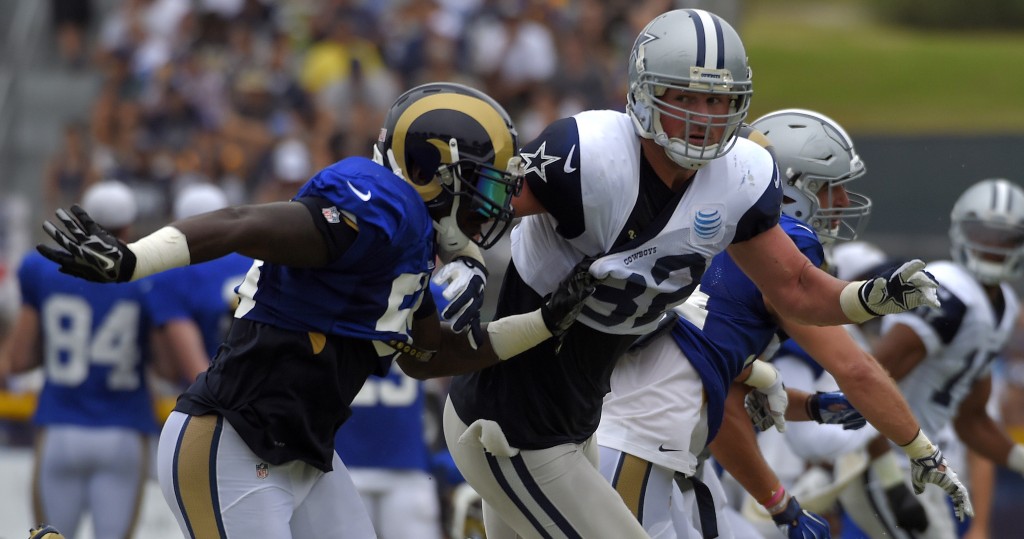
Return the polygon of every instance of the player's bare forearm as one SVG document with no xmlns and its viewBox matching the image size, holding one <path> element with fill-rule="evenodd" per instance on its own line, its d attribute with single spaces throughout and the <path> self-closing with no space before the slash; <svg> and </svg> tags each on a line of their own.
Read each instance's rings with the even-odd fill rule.
<svg viewBox="0 0 1024 539">
<path fill-rule="evenodd" d="M 427 362 L 407 354 L 401 354 L 398 360 L 401 367 L 411 377 L 422 380 L 468 373 L 496 364 L 500 361 L 491 346 L 489 338 L 485 336 L 477 349 L 473 349 L 465 335 L 452 332 L 450 324 L 443 322 L 435 314 L 416 321 L 413 326 L 413 341 L 423 348 L 435 351 Z"/>
<path fill-rule="evenodd" d="M 802 390 L 794 388 L 786 388 L 789 404 L 786 409 L 785 418 L 788 421 L 809 421 L 813 419 L 808 413 L 807 402 L 810 398 L 812 394 Z"/>
<path fill-rule="evenodd" d="M 760 504 L 772 497 L 773 491 L 778 488 L 780 481 L 763 457 L 757 443 L 755 430 L 751 427 L 750 419 L 744 407 L 743 400 L 748 388 L 743 384 L 733 382 L 726 400 L 723 421 L 715 440 L 708 446 L 715 458 Z"/>
<path fill-rule="evenodd" d="M 966 413 L 962 410 L 954 422 L 954 427 L 961 440 L 975 453 L 998 464 L 1005 466 L 1014 443 L 998 424 L 985 413 Z"/>
<path fill-rule="evenodd" d="M 850 402 L 879 432 L 898 444 L 906 444 L 916 436 L 919 426 L 908 405 L 895 383 L 882 366 L 869 354 L 862 349 L 841 326 L 819 327 L 796 324 L 784 319 L 781 323 L 784 330 L 832 375 Z"/>
<path fill-rule="evenodd" d="M 300 202 L 277 202 L 265 204 L 226 208 L 175 222 L 170 225 L 180 230 L 187 240 L 191 264 L 214 259 L 233 252 L 269 262 L 298 267 L 314 267 L 326 264 L 329 258 L 325 240 L 316 228 L 309 210 Z"/>
</svg>

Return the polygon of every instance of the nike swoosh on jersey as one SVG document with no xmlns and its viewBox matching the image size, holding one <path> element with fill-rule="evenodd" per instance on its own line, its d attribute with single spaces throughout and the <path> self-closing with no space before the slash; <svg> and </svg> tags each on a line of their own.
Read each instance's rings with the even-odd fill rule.
<svg viewBox="0 0 1024 539">
<path fill-rule="evenodd" d="M 665 448 L 663 443 L 659 445 L 658 450 L 660 452 L 675 452 L 682 451 L 679 449 L 675 449 Z"/>
<path fill-rule="evenodd" d="M 565 163 L 562 170 L 566 173 L 571 173 L 578 169 L 570 164 L 576 148 L 575 144 L 571 147 L 570 151 L 565 159 Z"/>
<path fill-rule="evenodd" d="M 356 189 L 351 183 L 352 182 L 347 182 L 348 186 L 352 191 L 358 197 L 363 201 L 369 201 L 372 195 L 372 193 L 368 191 L 366 192 L 362 192 Z"/>
</svg>

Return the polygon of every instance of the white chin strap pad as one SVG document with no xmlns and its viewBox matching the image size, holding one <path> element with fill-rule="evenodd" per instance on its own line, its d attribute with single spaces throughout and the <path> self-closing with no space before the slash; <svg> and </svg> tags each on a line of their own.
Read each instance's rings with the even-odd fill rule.
<svg viewBox="0 0 1024 539">
<path fill-rule="evenodd" d="M 437 234 L 438 248 L 447 253 L 451 253 L 463 250 L 471 240 L 459 229 L 455 216 L 446 216 L 438 222 L 434 221 L 434 227 Z"/>
</svg>

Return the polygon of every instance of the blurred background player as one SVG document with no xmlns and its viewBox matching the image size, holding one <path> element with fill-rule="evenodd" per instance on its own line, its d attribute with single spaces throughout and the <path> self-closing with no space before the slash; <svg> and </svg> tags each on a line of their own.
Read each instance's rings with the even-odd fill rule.
<svg viewBox="0 0 1024 539">
<path fill-rule="evenodd" d="M 145 281 L 108 285 L 89 282 L 61 273 L 57 265 L 35 252 L 24 257 L 18 275 L 23 304 L 0 360 L 9 363 L 13 372 L 22 372 L 42 363 L 45 379 L 33 421 L 38 426 L 36 471 L 32 488 L 36 522 L 48 522 L 72 539 L 86 514 L 91 515 L 94 537 L 131 537 L 149 470 L 152 438 L 159 431 L 145 374 L 149 353 L 150 318 L 143 299 Z M 131 226 L 136 218 L 136 203 L 131 189 L 117 181 L 104 181 L 87 189 L 80 204 L 122 241 L 131 241 Z"/>
<path fill-rule="evenodd" d="M 239 304 L 236 289 L 253 263 L 253 259 L 237 253 L 231 253 L 222 257 L 202 263 L 174 269 L 150 276 L 146 299 L 154 323 L 154 347 L 157 353 L 169 355 L 168 363 L 179 366 L 179 371 L 174 379 L 182 389 L 193 382 L 198 375 L 207 369 L 230 325 L 234 308 Z M 223 189 L 208 183 L 195 183 L 182 188 L 174 202 L 174 219 L 178 220 L 227 207 L 228 201 Z"/>
<path fill-rule="evenodd" d="M 897 381 L 926 433 L 937 437 L 950 421 L 963 444 L 982 457 L 1024 474 L 1024 445 L 1016 444 L 986 412 L 992 386 L 991 365 L 1014 331 L 1020 307 L 1012 284 L 1024 274 L 1024 189 L 1005 179 L 985 179 L 971 186 L 960 195 L 951 211 L 950 243 L 952 259 L 928 265 L 940 286 L 941 310 L 916 310 L 883 319 L 881 335 L 874 348 L 874 354 Z M 865 488 L 859 497 L 864 503 L 847 504 L 847 511 L 857 524 L 871 535 L 904 533 L 886 518 L 891 512 L 873 510 L 871 506 L 887 503 L 882 492 Z M 952 538 L 958 533 L 943 495 L 929 487 L 921 498 L 927 513 L 927 528 L 915 537 Z"/>
</svg>

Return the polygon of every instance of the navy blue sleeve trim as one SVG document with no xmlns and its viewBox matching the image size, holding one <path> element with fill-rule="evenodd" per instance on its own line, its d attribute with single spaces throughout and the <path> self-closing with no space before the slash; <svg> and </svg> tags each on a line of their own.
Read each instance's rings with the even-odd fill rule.
<svg viewBox="0 0 1024 539">
<path fill-rule="evenodd" d="M 949 344 L 957 335 L 967 311 L 967 307 L 964 302 L 940 284 L 939 295 L 941 306 L 938 310 L 922 306 L 914 311 L 931 325 L 945 345 Z"/>
<path fill-rule="evenodd" d="M 531 192 L 558 223 L 557 231 L 566 238 L 575 238 L 584 232 L 585 226 L 581 184 L 579 136 L 576 120 L 570 117 L 558 120 L 549 125 L 537 138 L 523 146 L 520 153 L 525 167 L 525 180 Z"/>
<path fill-rule="evenodd" d="M 773 177 L 759 199 L 742 217 L 739 221 L 733 243 L 738 243 L 749 239 L 769 229 L 778 224 L 781 214 L 782 190 L 778 177 L 778 168 L 773 166 Z"/>
<path fill-rule="evenodd" d="M 303 204 L 311 214 L 314 223 L 324 240 L 328 251 L 329 261 L 333 262 L 342 256 L 355 241 L 358 232 L 342 218 L 336 223 L 330 223 L 324 216 L 324 209 L 336 208 L 336 204 L 327 199 L 318 197 L 301 197 L 294 200 Z"/>
</svg>

